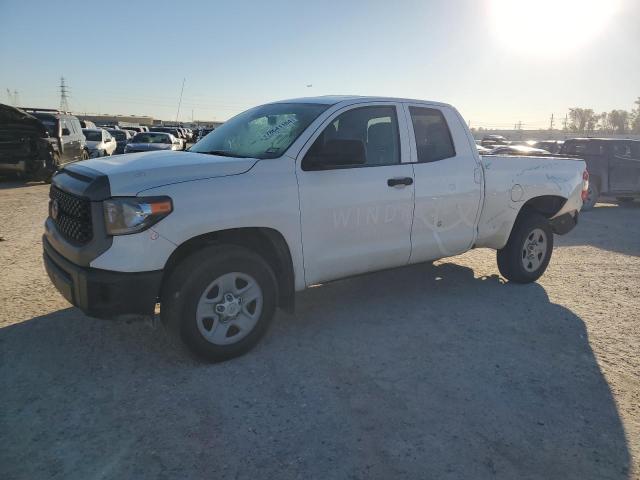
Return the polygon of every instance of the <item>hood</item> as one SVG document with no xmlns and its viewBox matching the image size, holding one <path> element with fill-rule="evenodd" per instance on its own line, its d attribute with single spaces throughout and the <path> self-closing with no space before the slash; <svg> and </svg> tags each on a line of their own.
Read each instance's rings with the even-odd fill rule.
<svg viewBox="0 0 640 480">
<path fill-rule="evenodd" d="M 47 130 L 41 122 L 35 117 L 27 113 L 20 109 L 4 104 L 0 104 L 0 125 L 7 126 L 10 128 L 21 127 L 27 127 L 32 128 L 38 132 L 42 136 L 48 136 Z"/>
<path fill-rule="evenodd" d="M 171 149 L 172 145 L 171 144 L 151 143 L 129 143 L 128 145 L 130 149 L 133 149 L 139 151 L 148 151 L 167 150 Z"/>
<path fill-rule="evenodd" d="M 153 187 L 201 179 L 241 174 L 251 169 L 258 159 L 250 158 L 232 158 L 198 153 L 167 151 L 153 151 L 90 159 L 75 164 L 93 169 L 108 175 L 112 196 L 130 196 Z M 73 169 L 73 163 L 68 168 Z"/>
</svg>

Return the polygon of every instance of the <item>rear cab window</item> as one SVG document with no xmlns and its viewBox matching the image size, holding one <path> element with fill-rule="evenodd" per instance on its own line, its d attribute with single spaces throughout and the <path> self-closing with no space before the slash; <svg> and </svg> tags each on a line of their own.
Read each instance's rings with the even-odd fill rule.
<svg viewBox="0 0 640 480">
<path fill-rule="evenodd" d="M 453 157 L 456 155 L 451 133 L 443 113 L 437 108 L 409 106 L 409 110 L 413 127 L 417 154 L 417 161 L 420 163 L 425 163 L 437 161 Z"/>
</svg>

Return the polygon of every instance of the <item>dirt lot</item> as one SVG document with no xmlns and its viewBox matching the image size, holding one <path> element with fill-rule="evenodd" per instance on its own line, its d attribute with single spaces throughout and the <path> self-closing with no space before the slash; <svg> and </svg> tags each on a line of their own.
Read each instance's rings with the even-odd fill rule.
<svg viewBox="0 0 640 480">
<path fill-rule="evenodd" d="M 3 182 L 0 191 L 0 479 L 179 478 L 375 478 L 640 479 L 640 205 L 602 204 L 582 217 L 579 227 L 560 239 L 549 269 L 539 283 L 523 286 L 506 284 L 498 277 L 494 251 L 480 250 L 452 259 L 369 275 L 315 288 L 299 296 L 296 315 L 278 314 L 270 333 L 256 349 L 244 357 L 218 365 L 203 364 L 175 346 L 162 329 L 149 322 L 108 322 L 84 317 L 53 290 L 42 268 L 40 237 L 46 212 L 47 186 Z"/>
</svg>

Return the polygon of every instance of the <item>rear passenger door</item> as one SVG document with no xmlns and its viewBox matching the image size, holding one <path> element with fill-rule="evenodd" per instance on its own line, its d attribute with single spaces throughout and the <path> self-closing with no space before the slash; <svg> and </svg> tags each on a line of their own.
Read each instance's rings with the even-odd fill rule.
<svg viewBox="0 0 640 480">
<path fill-rule="evenodd" d="M 629 193 L 640 192 L 640 142 L 626 141 L 612 141 L 610 146 L 609 177 L 609 191 L 613 193 Z"/>
<path fill-rule="evenodd" d="M 359 104 L 346 107 L 332 114 L 314 134 L 300 153 L 296 173 L 298 179 L 305 275 L 307 285 L 358 274 L 407 264 L 411 252 L 410 233 L 413 210 L 413 167 L 409 164 L 408 139 L 405 121 L 398 105 L 390 102 L 376 102 L 371 104 Z"/>
<path fill-rule="evenodd" d="M 414 168 L 415 186 L 415 209 L 411 236 L 412 248 L 410 263 L 420 262 L 459 254 L 470 248 L 475 240 L 477 223 L 482 197 L 482 173 L 475 150 L 475 145 L 471 145 L 461 118 L 453 108 L 438 105 L 418 104 L 405 104 L 404 109 L 410 133 L 411 159 Z"/>
</svg>

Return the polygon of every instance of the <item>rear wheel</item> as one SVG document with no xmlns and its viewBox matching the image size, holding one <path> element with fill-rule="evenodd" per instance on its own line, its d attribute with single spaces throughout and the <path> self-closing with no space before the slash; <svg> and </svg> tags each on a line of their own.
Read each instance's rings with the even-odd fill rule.
<svg viewBox="0 0 640 480">
<path fill-rule="evenodd" d="M 220 245 L 207 247 L 185 259 L 170 275 L 161 299 L 161 316 L 163 321 L 173 332 L 178 334 L 189 348 L 198 355 L 210 361 L 223 361 L 240 355 L 251 349 L 265 333 L 275 311 L 277 295 L 276 280 L 271 268 L 261 257 L 249 250 L 241 247 Z"/>
<path fill-rule="evenodd" d="M 583 201 L 582 211 L 587 211 L 592 209 L 595 205 L 598 199 L 600 193 L 598 187 L 595 182 L 591 181 L 590 180 L 587 194 L 587 198 Z"/>
<path fill-rule="evenodd" d="M 518 218 L 506 246 L 497 252 L 497 260 L 500 273 L 509 280 L 518 283 L 529 283 L 538 279 L 545 271 L 550 261 L 553 249 L 553 233 L 547 219 L 542 215 L 536 212 L 525 212 Z"/>
</svg>

